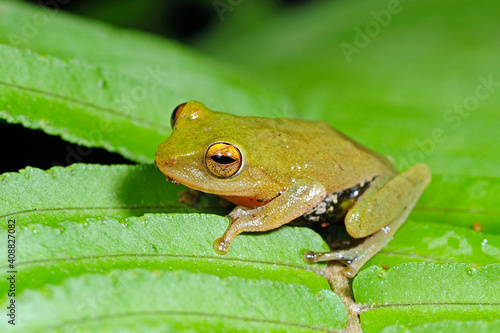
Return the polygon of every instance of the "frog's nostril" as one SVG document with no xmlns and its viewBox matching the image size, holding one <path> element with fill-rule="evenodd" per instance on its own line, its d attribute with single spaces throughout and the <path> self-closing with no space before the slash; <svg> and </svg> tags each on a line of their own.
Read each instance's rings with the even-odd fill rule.
<svg viewBox="0 0 500 333">
<path fill-rule="evenodd" d="M 176 164 L 177 160 L 174 156 L 173 158 L 171 158 L 169 162 L 167 160 L 166 164 L 167 162 L 167 165 L 174 166 Z"/>
</svg>

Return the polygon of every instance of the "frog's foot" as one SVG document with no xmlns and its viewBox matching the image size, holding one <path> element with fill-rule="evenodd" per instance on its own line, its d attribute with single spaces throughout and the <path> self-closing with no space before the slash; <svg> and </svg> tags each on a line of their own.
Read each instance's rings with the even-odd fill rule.
<svg viewBox="0 0 500 333">
<path fill-rule="evenodd" d="M 228 253 L 230 248 L 230 244 L 237 235 L 243 231 L 241 227 L 242 224 L 244 224 L 245 216 L 247 220 L 249 216 L 257 213 L 257 209 L 243 206 L 237 206 L 231 213 L 227 215 L 231 222 L 230 226 L 227 230 L 222 237 L 218 238 L 214 243 L 214 249 L 217 253 L 222 255 Z M 240 220 L 240 222 L 236 222 Z"/>
<path fill-rule="evenodd" d="M 219 238 L 214 242 L 214 250 L 219 254 L 223 255 L 228 253 L 230 248 L 230 245 L 232 240 L 226 239 L 223 237 Z"/>
<path fill-rule="evenodd" d="M 362 238 L 366 236 L 362 243 L 350 249 L 323 253 L 306 252 L 303 259 L 307 262 L 312 262 L 336 260 L 348 263 L 343 273 L 349 277 L 354 277 L 362 266 L 391 240 L 397 230 L 405 221 L 423 191 L 430 181 L 431 177 L 428 166 L 419 164 L 393 178 L 387 177 L 381 177 L 362 195 L 353 208 L 348 212 L 345 222 L 348 233 L 355 238 Z"/>
<path fill-rule="evenodd" d="M 231 224 L 222 237 L 218 238 L 214 243 L 214 249 L 219 254 L 227 254 L 229 251 L 231 243 L 236 236 L 245 231 L 260 231 L 260 220 L 262 217 L 261 215 L 259 219 L 259 212 L 263 209 L 260 207 L 254 208 L 250 208 L 242 206 L 238 206 L 227 216 L 230 220 Z"/>
<path fill-rule="evenodd" d="M 360 267 L 359 265 L 353 264 L 359 254 L 358 252 L 353 249 L 347 250 L 341 250 L 326 252 L 319 252 L 307 251 L 303 253 L 303 257 L 304 261 L 310 264 L 319 262 L 332 261 L 338 261 L 343 263 L 347 266 L 343 270 L 344 275 L 351 278 L 356 275 Z"/>
<path fill-rule="evenodd" d="M 234 239 L 241 231 L 240 232 L 236 232 L 235 228 L 233 227 L 233 223 L 232 221 L 230 226 L 223 235 L 223 236 L 217 239 L 214 243 L 214 250 L 219 254 L 223 255 L 228 253 L 229 252 L 231 243 Z"/>
<path fill-rule="evenodd" d="M 351 262 L 356 258 L 355 253 L 353 253 L 349 250 L 340 250 L 336 251 L 322 252 L 307 251 L 303 253 L 303 257 L 304 261 L 310 264 L 319 262 L 330 261 L 341 261 L 347 265 Z"/>
<path fill-rule="evenodd" d="M 334 260 L 343 262 L 348 265 L 344 269 L 344 273 L 347 277 L 352 278 L 356 275 L 360 268 L 372 257 L 377 253 L 390 241 L 397 230 L 404 222 L 411 209 L 411 207 L 389 225 L 370 236 L 366 237 L 362 243 L 352 248 L 345 250 L 339 250 L 328 252 L 318 252 L 306 251 L 303 255 L 303 259 L 308 263 L 314 263 L 324 261 L 330 261 Z"/>
</svg>

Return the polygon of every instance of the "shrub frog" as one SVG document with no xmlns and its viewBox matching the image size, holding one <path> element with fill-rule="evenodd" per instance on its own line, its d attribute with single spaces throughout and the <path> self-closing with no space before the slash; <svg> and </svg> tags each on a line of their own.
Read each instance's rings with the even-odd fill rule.
<svg viewBox="0 0 500 333">
<path fill-rule="evenodd" d="M 385 246 L 405 220 L 431 179 L 430 169 L 424 164 L 418 164 L 400 174 L 388 159 L 371 151 L 324 123 L 286 119 L 272 119 L 256 117 L 242 117 L 210 110 L 199 102 L 192 101 L 180 105 L 173 111 L 171 121 L 173 133 L 158 149 L 155 162 L 163 174 L 174 181 L 196 190 L 220 196 L 238 205 L 229 215 L 230 224 L 223 236 L 215 241 L 214 248 L 220 254 L 227 253 L 234 238 L 240 233 L 272 230 L 299 218 L 312 222 L 325 222 L 344 221 L 348 233 L 354 238 L 365 238 L 361 244 L 349 249 L 318 253 L 307 251 L 304 255 L 304 260 L 309 263 L 321 261 L 340 260 L 347 264 L 344 273 L 352 278 L 364 263 Z"/>
</svg>

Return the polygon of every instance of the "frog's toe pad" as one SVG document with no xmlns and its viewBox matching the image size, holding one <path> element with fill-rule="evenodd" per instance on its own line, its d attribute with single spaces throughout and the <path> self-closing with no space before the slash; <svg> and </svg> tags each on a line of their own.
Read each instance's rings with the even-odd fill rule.
<svg viewBox="0 0 500 333">
<path fill-rule="evenodd" d="M 311 264 L 317 262 L 317 257 L 316 252 L 310 251 L 305 251 L 303 254 L 303 259 L 306 263 Z"/>
<path fill-rule="evenodd" d="M 228 253 L 230 248 L 230 244 L 229 242 L 225 242 L 223 238 L 218 238 L 214 243 L 214 250 L 219 254 L 223 255 Z"/>
</svg>

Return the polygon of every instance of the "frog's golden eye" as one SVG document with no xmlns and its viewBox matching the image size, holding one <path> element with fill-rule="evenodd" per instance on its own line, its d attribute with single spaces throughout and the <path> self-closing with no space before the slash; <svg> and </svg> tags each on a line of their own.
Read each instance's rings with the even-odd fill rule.
<svg viewBox="0 0 500 333">
<path fill-rule="evenodd" d="M 184 107 L 187 103 L 182 103 L 173 110 L 171 117 L 171 124 L 172 130 L 174 127 L 177 119 Z"/>
<path fill-rule="evenodd" d="M 223 142 L 219 142 L 211 145 L 207 150 L 205 154 L 205 164 L 208 170 L 214 175 L 221 178 L 227 178 L 232 176 L 236 174 L 240 169 L 242 165 L 242 156 L 238 148 L 231 144 Z"/>
</svg>

